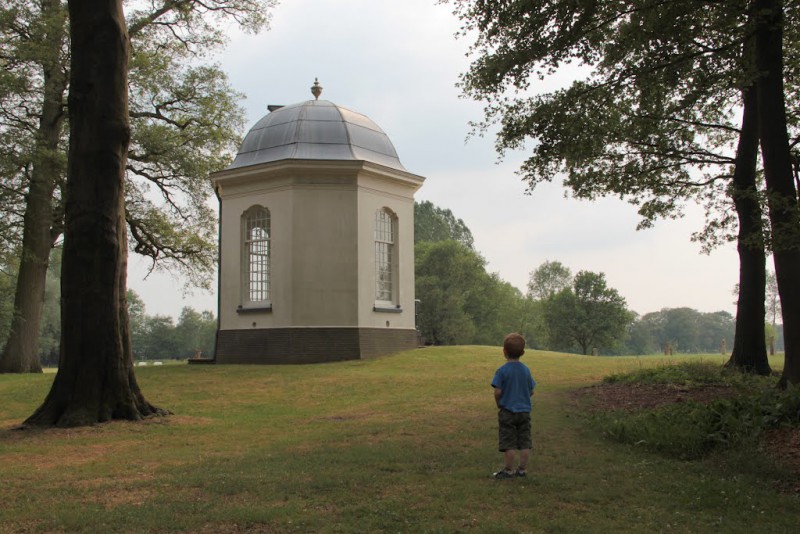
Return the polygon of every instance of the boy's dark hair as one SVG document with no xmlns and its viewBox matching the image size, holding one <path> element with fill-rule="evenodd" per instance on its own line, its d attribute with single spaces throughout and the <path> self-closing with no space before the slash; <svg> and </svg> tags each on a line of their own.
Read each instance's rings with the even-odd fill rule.
<svg viewBox="0 0 800 534">
<path fill-rule="evenodd" d="M 515 358 L 519 358 L 524 354 L 525 344 L 525 339 L 519 333 L 511 333 L 506 336 L 504 340 L 503 347 L 505 353 L 508 357 Z"/>
</svg>

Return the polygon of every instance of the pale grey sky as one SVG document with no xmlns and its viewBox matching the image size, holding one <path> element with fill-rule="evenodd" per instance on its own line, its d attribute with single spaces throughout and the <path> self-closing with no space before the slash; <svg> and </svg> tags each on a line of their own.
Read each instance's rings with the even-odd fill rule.
<svg viewBox="0 0 800 534">
<path fill-rule="evenodd" d="M 453 38 L 460 25 L 446 5 L 437 5 L 435 0 L 285 0 L 274 10 L 271 30 L 255 36 L 232 32 L 230 45 L 219 60 L 235 89 L 246 95 L 247 129 L 266 113 L 268 104 L 290 104 L 311 99 L 310 88 L 316 76 L 324 88 L 321 98 L 369 116 L 389 135 L 406 169 L 427 179 L 416 198 L 450 210 L 467 224 L 475 238 L 475 248 L 488 260 L 488 269 L 524 291 L 530 272 L 546 260 L 558 260 L 572 269 L 605 272 L 608 283 L 625 297 L 631 309 L 642 314 L 668 307 L 688 306 L 704 312 L 723 310 L 734 312 L 732 289 L 738 278 L 738 262 L 734 244 L 704 256 L 689 237 L 702 226 L 702 210 L 689 206 L 684 220 L 659 222 L 653 229 L 636 232 L 636 208 L 613 198 L 590 203 L 566 198 L 557 180 L 526 195 L 525 186 L 514 172 L 525 154 L 509 154 L 498 164 L 491 136 L 467 139 L 470 121 L 482 119 L 482 105 L 462 98 L 455 84 L 467 65 L 468 40 Z M 144 281 L 145 263 L 132 257 L 129 284 L 145 301 L 147 313 L 177 316 L 184 305 L 216 313 L 216 294 L 198 291 L 184 299 L 180 282 L 165 274 L 154 274 Z"/>
</svg>

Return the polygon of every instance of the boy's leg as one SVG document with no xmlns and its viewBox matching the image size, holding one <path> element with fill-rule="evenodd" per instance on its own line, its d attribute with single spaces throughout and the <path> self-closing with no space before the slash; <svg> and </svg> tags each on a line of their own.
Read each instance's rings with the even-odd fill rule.
<svg viewBox="0 0 800 534">
<path fill-rule="evenodd" d="M 523 472 L 527 470 L 526 469 L 528 461 L 530 454 L 530 449 L 520 449 L 519 454 L 519 465 L 518 470 Z"/>
<path fill-rule="evenodd" d="M 504 460 L 504 469 L 493 474 L 494 479 L 507 479 L 513 477 L 513 463 L 516 451 L 516 432 L 512 422 L 513 414 L 506 410 L 500 409 L 498 413 L 499 449 L 502 452 Z"/>
<path fill-rule="evenodd" d="M 515 458 L 517 438 L 516 429 L 513 423 L 513 414 L 506 410 L 500 409 L 498 414 L 499 436 L 499 450 L 503 453 L 505 468 L 507 472 L 513 471 L 513 463 Z"/>
<path fill-rule="evenodd" d="M 516 453 L 516 450 L 512 449 L 507 449 L 509 450 L 504 451 L 504 456 L 505 470 L 509 472 L 513 472 L 513 465 Z"/>
<path fill-rule="evenodd" d="M 518 429 L 519 433 L 518 439 L 519 459 L 517 474 L 524 477 L 532 446 L 531 435 L 530 413 L 519 414 L 519 425 Z"/>
<path fill-rule="evenodd" d="M 504 469 L 500 471 L 493 473 L 493 478 L 498 479 L 509 479 L 515 476 L 513 469 L 513 463 L 515 456 L 516 451 L 513 449 L 507 449 L 502 451 L 504 458 Z"/>
</svg>

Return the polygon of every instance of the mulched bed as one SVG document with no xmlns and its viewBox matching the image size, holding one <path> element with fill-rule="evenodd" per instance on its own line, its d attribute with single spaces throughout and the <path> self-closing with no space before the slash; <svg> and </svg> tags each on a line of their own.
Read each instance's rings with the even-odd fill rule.
<svg viewBox="0 0 800 534">
<path fill-rule="evenodd" d="M 595 385 L 572 391 L 573 400 L 583 409 L 597 413 L 618 410 L 633 412 L 691 400 L 707 404 L 713 400 L 736 397 L 739 393 L 736 388 L 720 385 L 685 387 L 661 384 L 621 383 Z M 800 493 L 800 428 L 796 427 L 773 429 L 764 434 L 764 451 L 793 474 L 797 482 L 784 484 L 779 488 L 782 492 Z"/>
<path fill-rule="evenodd" d="M 610 384 L 601 384 L 579 389 L 573 392 L 574 398 L 591 411 L 600 412 L 618 410 L 633 411 L 656 408 L 665 405 L 683 402 L 691 399 L 698 402 L 707 403 L 717 399 L 735 397 L 738 393 L 735 389 L 729 386 L 716 385 L 710 386 L 682 387 L 669 384 L 614 383 Z"/>
</svg>

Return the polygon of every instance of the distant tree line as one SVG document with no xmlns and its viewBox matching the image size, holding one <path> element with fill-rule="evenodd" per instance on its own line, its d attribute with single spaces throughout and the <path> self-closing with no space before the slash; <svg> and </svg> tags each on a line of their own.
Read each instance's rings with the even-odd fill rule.
<svg viewBox="0 0 800 534">
<path fill-rule="evenodd" d="M 215 335 L 217 324 L 214 314 L 209 311 L 199 312 L 190 307 L 184 307 L 177 321 L 168 315 L 147 315 L 143 300 L 133 291 L 128 289 L 128 297 L 133 357 L 137 360 L 188 358 L 193 356 L 199 351 L 204 358 L 213 356 Z M 58 366 L 61 330 L 60 319 L 60 282 L 61 248 L 53 249 L 49 266 L 38 346 L 39 350 L 38 357 L 44 367 Z M 13 293 L 15 285 L 13 265 L 9 270 L 4 267 L 0 274 L 0 346 L 8 339 L 13 311 Z"/>
<path fill-rule="evenodd" d="M 449 211 L 425 201 L 415 204 L 416 297 L 421 301 L 417 325 L 425 343 L 439 345 L 464 344 L 500 344 L 505 334 L 513 331 L 523 333 L 532 348 L 587 354 L 611 355 L 667 353 L 718 353 L 732 350 L 735 326 L 734 316 L 724 311 L 704 313 L 688 308 L 665 309 L 639 316 L 628 309 L 625 300 L 615 289 L 608 286 L 603 273 L 581 271 L 573 275 L 570 269 L 557 261 L 546 261 L 531 272 L 526 294 L 486 270 L 486 261 L 474 248 L 474 240 L 468 226 Z M 766 345 L 772 340 L 775 350 L 783 350 L 780 325 L 767 325 Z"/>
<path fill-rule="evenodd" d="M 199 312 L 190 307 L 184 307 L 176 323 L 172 317 L 167 315 L 146 315 L 143 301 L 130 289 L 128 295 L 131 330 L 132 350 L 134 359 L 139 360 L 168 359 L 184 359 L 196 356 L 210 357 L 214 356 L 214 346 L 217 322 L 213 313 L 209 311 Z"/>
<path fill-rule="evenodd" d="M 704 313 L 685 307 L 683 308 L 667 308 L 643 315 L 633 322 L 624 345 L 626 354 L 647 354 L 659 352 L 686 353 L 720 353 L 723 347 L 730 353 L 735 327 L 735 319 L 730 313 L 723 311 Z M 782 335 L 775 338 L 775 350 L 783 351 Z M 770 339 L 765 339 L 765 343 L 769 344 Z"/>
</svg>

